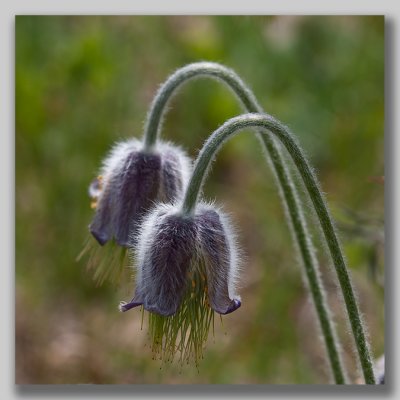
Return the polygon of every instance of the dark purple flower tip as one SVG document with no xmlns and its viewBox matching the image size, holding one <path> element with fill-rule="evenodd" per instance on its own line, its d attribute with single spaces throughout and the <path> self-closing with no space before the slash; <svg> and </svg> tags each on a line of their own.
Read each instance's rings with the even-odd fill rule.
<svg viewBox="0 0 400 400">
<path fill-rule="evenodd" d="M 233 312 L 239 308 L 240 308 L 241 304 L 241 301 L 238 299 L 233 299 L 231 302 L 230 306 L 226 310 L 222 312 L 222 310 L 218 311 L 217 312 L 221 313 L 219 314 L 225 315 Z"/>
<path fill-rule="evenodd" d="M 101 174 L 102 178 L 100 194 L 98 190 L 99 182 L 92 182 L 89 192 L 98 195 L 95 215 L 90 226 L 90 231 L 99 243 L 103 245 L 114 237 L 119 246 L 128 247 L 132 239 L 135 240 L 138 227 L 144 215 L 156 201 L 172 201 L 180 197 L 187 182 L 190 168 L 190 162 L 187 156 L 177 147 L 161 142 L 152 153 L 143 151 L 141 143 L 134 139 L 117 145 L 105 161 Z"/>
<path fill-rule="evenodd" d="M 94 226 L 90 224 L 89 229 L 90 232 L 101 246 L 105 245 L 109 239 L 109 235 L 107 234 L 106 230 L 96 230 Z"/>
<path fill-rule="evenodd" d="M 131 302 L 127 303 L 122 301 L 119 305 L 119 310 L 120 312 L 124 312 L 128 311 L 133 308 L 134 308 L 143 304 L 142 302 L 138 302 L 133 300 Z"/>
</svg>

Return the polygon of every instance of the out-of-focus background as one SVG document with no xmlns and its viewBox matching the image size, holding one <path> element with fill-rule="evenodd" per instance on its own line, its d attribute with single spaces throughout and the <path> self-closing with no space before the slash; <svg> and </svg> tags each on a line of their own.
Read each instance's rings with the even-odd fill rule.
<svg viewBox="0 0 400 400">
<path fill-rule="evenodd" d="M 264 109 L 292 128 L 315 167 L 337 224 L 376 358 L 384 352 L 383 251 L 384 184 L 384 17 L 190 17 L 93 17 L 58 17 L 18 16 L 16 20 L 16 383 L 325 383 L 331 381 L 320 336 L 272 174 L 253 135 L 243 133 L 226 144 L 215 163 L 206 185 L 205 196 L 223 204 L 237 226 L 245 258 L 241 288 L 243 307 L 216 324 L 215 338 L 211 336 L 199 372 L 192 365 L 163 367 L 150 356 L 145 329 L 140 330 L 140 312 L 117 313 L 119 300 L 127 300 L 133 287 L 116 288 L 109 284 L 97 287 L 83 261 L 75 261 L 88 235 L 87 227 L 93 214 L 87 192 L 88 184 L 96 176 L 102 159 L 116 140 L 141 136 L 145 113 L 158 87 L 176 68 L 198 60 L 218 61 L 232 68 L 251 86 Z M 202 79 L 188 84 L 174 99 L 164 125 L 163 137 L 185 147 L 194 157 L 207 136 L 225 120 L 241 112 L 231 93 L 218 82 Z M 342 343 L 344 356 L 353 382 L 359 377 L 353 356 L 352 344 L 335 278 L 315 223 L 311 222 L 322 271 Z"/>
</svg>

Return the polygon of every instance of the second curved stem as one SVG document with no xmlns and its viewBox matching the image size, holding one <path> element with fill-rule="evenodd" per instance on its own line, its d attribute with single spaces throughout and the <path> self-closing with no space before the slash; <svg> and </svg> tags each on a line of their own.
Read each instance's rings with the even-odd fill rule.
<svg viewBox="0 0 400 400">
<path fill-rule="evenodd" d="M 269 136 L 268 130 L 282 142 L 290 155 L 300 174 L 313 204 L 328 246 L 333 261 L 344 299 L 347 313 L 354 338 L 366 384 L 374 384 L 375 380 L 370 352 L 359 310 L 350 278 L 329 211 L 318 185 L 318 182 L 303 152 L 288 128 L 272 117 L 266 114 L 246 114 L 229 120 L 212 134 L 203 147 L 197 159 L 182 205 L 182 214 L 192 214 L 195 209 L 203 184 L 211 163 L 217 152 L 225 141 L 240 130 L 247 127 L 262 128 L 264 136 Z"/>
</svg>

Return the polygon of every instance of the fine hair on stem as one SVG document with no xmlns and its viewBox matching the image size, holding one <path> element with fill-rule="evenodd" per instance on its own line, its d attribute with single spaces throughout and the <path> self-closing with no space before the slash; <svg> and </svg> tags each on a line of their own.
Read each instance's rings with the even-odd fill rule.
<svg viewBox="0 0 400 400">
<path fill-rule="evenodd" d="M 191 215 L 194 211 L 212 161 L 222 146 L 224 142 L 233 136 L 239 131 L 245 128 L 261 128 L 265 136 L 273 135 L 280 140 L 288 152 L 302 179 L 313 205 L 321 226 L 335 269 L 345 303 L 345 308 L 350 324 L 365 381 L 368 384 L 375 384 L 375 380 L 372 361 L 364 327 L 348 270 L 327 204 L 319 187 L 318 181 L 303 151 L 288 128 L 276 119 L 266 114 L 246 114 L 230 119 L 210 135 L 198 156 L 182 204 L 181 213 Z"/>
</svg>

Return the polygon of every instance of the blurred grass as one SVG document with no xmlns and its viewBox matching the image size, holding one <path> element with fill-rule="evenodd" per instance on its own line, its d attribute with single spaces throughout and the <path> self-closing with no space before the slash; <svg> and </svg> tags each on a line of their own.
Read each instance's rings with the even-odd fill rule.
<svg viewBox="0 0 400 400">
<path fill-rule="evenodd" d="M 334 215 L 342 223 L 350 222 L 343 211 L 346 207 L 367 218 L 359 227 L 368 227 L 368 217 L 383 218 L 383 186 L 375 178 L 384 175 L 383 133 L 384 107 L 384 17 L 209 17 L 205 16 L 169 17 L 61 17 L 17 16 L 16 25 L 16 382 L 22 383 L 321 383 L 330 381 L 313 315 L 273 180 L 254 137 L 243 133 L 226 145 L 215 164 L 206 186 L 206 196 L 224 204 L 236 223 L 246 258 L 241 292 L 243 307 L 225 318 L 223 327 L 218 325 L 215 338 L 211 338 L 198 374 L 194 366 L 159 368 L 146 346 L 146 333 L 140 330 L 140 313 L 120 314 L 116 311 L 119 300 L 129 297 L 126 289 L 117 291 L 109 285 L 95 286 L 83 263 L 74 261 L 87 235 L 87 227 L 92 215 L 86 188 L 96 173 L 102 159 L 115 140 L 141 135 L 146 111 L 157 88 L 171 72 L 187 63 L 202 60 L 218 61 L 233 68 L 252 87 L 264 109 L 291 127 L 316 168 Z M 182 145 L 195 157 L 207 135 L 221 123 L 241 111 L 228 89 L 205 79 L 190 83 L 174 100 L 164 126 L 164 137 Z M 376 280 L 370 279 L 371 251 L 378 246 L 374 268 L 383 271 L 383 252 L 374 240 L 343 234 L 344 246 L 370 334 L 374 355 L 379 356 L 384 350 L 383 289 Z M 326 256 L 320 251 L 320 258 L 331 304 L 335 312 L 352 378 L 358 377 L 352 358 L 351 342 Z M 372 231 L 379 234 L 384 226 L 373 226 Z"/>
</svg>

